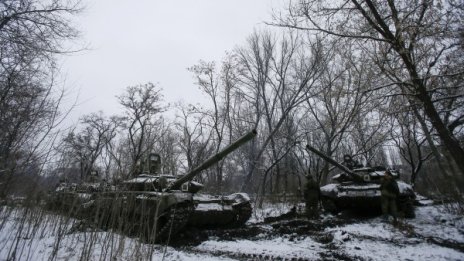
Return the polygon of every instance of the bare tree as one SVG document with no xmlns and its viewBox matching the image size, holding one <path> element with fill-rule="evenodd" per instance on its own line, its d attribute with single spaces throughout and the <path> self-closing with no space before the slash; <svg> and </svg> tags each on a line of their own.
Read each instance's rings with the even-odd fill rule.
<svg viewBox="0 0 464 261">
<path fill-rule="evenodd" d="M 339 42 L 336 41 L 331 44 L 326 43 L 325 54 L 331 60 L 325 67 L 314 95 L 306 100 L 305 106 L 307 118 L 313 123 L 311 129 L 305 130 L 311 132 L 318 128 L 320 137 L 316 139 L 314 136 L 310 138 L 312 143 L 324 151 L 327 156 L 332 157 L 336 156 L 336 151 L 341 149 L 340 145 L 348 137 L 354 126 L 355 120 L 361 115 L 367 117 L 371 108 L 370 104 L 367 102 L 369 95 L 364 91 L 369 88 L 373 78 L 369 65 L 363 62 L 362 57 L 358 57 L 352 53 L 349 43 Z M 327 162 L 323 162 L 322 168 L 318 174 L 318 178 L 322 183 L 326 182 L 330 167 Z"/>
<path fill-rule="evenodd" d="M 42 1 L 32 0 L 26 1 L 12 0 L 0 1 L 0 178 L 2 182 L 1 194 L 5 196 L 6 192 L 9 182 L 14 175 L 18 159 L 16 155 L 24 155 L 31 158 L 40 159 L 43 164 L 50 153 L 45 151 L 38 157 L 38 150 L 49 146 L 55 138 L 54 130 L 66 114 L 60 114 L 59 107 L 65 91 L 55 92 L 56 84 L 55 77 L 57 70 L 55 62 L 56 54 L 69 51 L 64 49 L 64 43 L 69 40 L 77 39 L 79 33 L 72 27 L 69 19 L 81 10 L 78 1 Z"/>
<path fill-rule="evenodd" d="M 227 125 L 230 124 L 229 117 L 230 95 L 230 85 L 224 84 L 221 78 L 221 75 L 217 73 L 215 63 L 207 63 L 201 60 L 200 63 L 188 69 L 195 75 L 196 83 L 200 88 L 210 99 L 213 106 L 212 110 L 203 111 L 203 113 L 211 123 L 211 126 L 213 130 L 211 141 L 215 147 L 215 153 L 219 152 L 229 129 Z M 215 186 L 219 192 L 221 191 L 223 180 L 223 161 L 216 164 L 216 177 Z"/>
<path fill-rule="evenodd" d="M 258 128 L 264 139 L 256 143 L 256 149 L 244 183 L 245 189 L 250 188 L 253 174 L 256 169 L 258 162 L 262 161 L 267 149 L 270 148 L 270 164 L 281 157 L 278 153 L 284 153 L 286 149 L 278 150 L 276 142 L 276 136 L 287 118 L 296 107 L 307 99 L 306 94 L 313 86 L 320 74 L 321 65 L 326 61 L 321 51 L 321 45 L 320 41 L 305 42 L 298 35 L 289 33 L 284 35 L 281 40 L 277 40 L 275 35 L 264 32 L 260 33 L 256 32 L 249 38 L 247 46 L 237 49 L 234 53 L 236 60 L 236 74 L 238 78 L 242 94 L 246 102 L 241 105 L 252 115 L 253 122 L 249 122 L 250 127 Z M 280 176 L 278 167 L 276 175 Z"/>
<path fill-rule="evenodd" d="M 126 92 L 120 96 L 117 97 L 120 104 L 124 106 L 125 112 L 123 121 L 125 123 L 123 127 L 127 130 L 127 135 L 129 154 L 131 161 L 130 165 L 131 165 L 130 175 L 134 174 L 136 163 L 141 159 L 142 155 L 152 149 L 156 139 L 160 137 L 161 131 L 158 127 L 162 126 L 162 119 L 160 118 L 160 114 L 164 109 L 162 105 L 162 98 L 161 89 L 151 83 L 146 83 L 148 84 L 127 87 Z"/>
<path fill-rule="evenodd" d="M 72 39 L 76 39 L 78 35 L 78 31 L 71 25 L 70 18 L 81 11 L 82 7 L 79 0 L 66 1 L 60 0 L 45 1 L 33 0 L 5 0 L 0 3 L 0 40 L 2 48 L 2 54 L 8 54 L 13 55 L 13 50 L 20 51 L 30 51 L 35 52 L 39 59 L 45 58 L 53 60 L 52 54 L 68 51 L 63 48 L 63 42 Z"/>
<path fill-rule="evenodd" d="M 85 181 L 90 175 L 91 171 L 98 169 L 95 163 L 101 156 L 104 149 L 116 135 L 116 131 L 118 127 L 118 121 L 114 118 L 107 119 L 101 114 L 92 113 L 83 117 L 80 122 L 82 125 L 82 130 L 78 131 L 73 130 L 63 139 L 63 148 L 65 152 L 69 152 L 74 158 L 80 169 L 80 177 L 81 181 Z"/>
<path fill-rule="evenodd" d="M 405 111 L 403 112 L 396 113 L 397 127 L 393 129 L 392 135 L 392 139 L 398 149 L 402 159 L 409 165 L 412 185 L 414 186 L 416 182 L 417 176 L 425 162 L 433 155 L 429 152 L 426 152 L 424 145 L 426 139 L 423 134 L 419 131 L 420 129 L 417 119 L 411 111 Z"/>
<path fill-rule="evenodd" d="M 401 94 L 408 98 L 408 102 L 412 105 L 420 104 L 424 109 L 425 114 L 437 133 L 443 144 L 452 156 L 459 167 L 462 176 L 464 173 L 464 150 L 446 124 L 437 105 L 437 96 L 440 90 L 452 88 L 462 89 L 462 85 L 454 85 L 447 81 L 438 81 L 438 79 L 453 77 L 463 74 L 462 67 L 454 67 L 446 66 L 449 60 L 459 56 L 462 50 L 461 39 L 459 32 L 462 28 L 462 8 L 456 8 L 453 1 L 438 2 L 429 0 L 419 1 L 386 1 L 360 0 L 322 2 L 314 0 L 305 0 L 291 5 L 286 15 L 277 17 L 276 25 L 314 32 L 334 37 L 349 39 L 358 44 L 361 50 L 375 62 L 381 72 L 390 79 L 391 84 L 377 87 L 394 88 L 396 92 Z M 441 99 L 452 100 L 463 96 L 460 92 L 458 95 L 444 95 Z M 454 119 L 459 119 L 461 115 L 456 115 Z"/>
<path fill-rule="evenodd" d="M 181 153 L 179 147 L 179 141 L 180 139 L 178 133 L 175 132 L 175 128 L 172 123 L 171 125 L 166 126 L 165 130 L 161 135 L 156 144 L 156 151 L 161 155 L 162 163 L 161 168 L 162 166 L 162 173 L 170 173 L 176 176 L 179 172 L 180 158 Z"/>
<path fill-rule="evenodd" d="M 179 103 L 178 107 L 179 115 L 178 114 L 175 126 L 180 134 L 180 138 L 179 147 L 188 166 L 183 166 L 184 172 L 188 172 L 201 164 L 206 159 L 213 154 L 215 147 L 211 141 L 211 137 L 214 130 L 211 131 L 208 125 L 206 124 L 207 120 L 202 112 L 203 110 L 191 105 L 186 106 Z M 199 177 L 200 180 L 204 181 L 204 174 Z M 209 178 L 208 181 L 214 180 L 213 178 Z M 206 171 L 207 175 L 208 171 Z"/>
</svg>

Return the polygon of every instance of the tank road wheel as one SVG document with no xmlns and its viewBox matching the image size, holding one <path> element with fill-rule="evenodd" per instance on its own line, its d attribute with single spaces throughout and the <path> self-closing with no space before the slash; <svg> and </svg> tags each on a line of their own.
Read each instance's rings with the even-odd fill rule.
<svg viewBox="0 0 464 261">
<path fill-rule="evenodd" d="M 239 205 L 235 206 L 234 207 L 234 211 L 236 214 L 235 220 L 234 221 L 231 225 L 234 227 L 238 227 L 243 225 L 248 221 L 252 214 L 252 207 L 250 202 L 245 202 Z"/>
<path fill-rule="evenodd" d="M 151 232 L 146 239 L 150 242 L 155 242 L 159 243 L 162 242 L 166 242 L 177 233 L 186 226 L 189 217 L 193 211 L 193 205 L 190 203 L 182 203 L 171 207 L 164 212 L 158 219 L 157 224 L 153 224 L 151 228 L 150 227 Z"/>
<path fill-rule="evenodd" d="M 340 211 L 340 210 L 336 205 L 334 201 L 332 199 L 323 197 L 321 200 L 322 205 L 325 211 L 327 211 L 334 215 L 338 214 Z"/>
</svg>

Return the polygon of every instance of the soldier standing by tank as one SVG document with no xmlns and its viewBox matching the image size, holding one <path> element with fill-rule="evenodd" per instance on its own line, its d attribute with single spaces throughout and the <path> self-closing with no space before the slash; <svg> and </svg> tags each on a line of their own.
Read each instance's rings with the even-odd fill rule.
<svg viewBox="0 0 464 261">
<path fill-rule="evenodd" d="M 319 199 L 320 189 L 318 183 L 313 179 L 312 175 L 308 173 L 309 174 L 305 177 L 307 178 L 307 182 L 304 190 L 305 204 L 306 214 L 309 219 L 313 219 L 318 217 L 319 213 L 318 214 Z"/>
<path fill-rule="evenodd" d="M 399 192 L 398 184 L 392 175 L 390 171 L 386 170 L 384 174 L 380 187 L 381 191 L 381 204 L 383 217 L 384 221 L 388 221 L 389 215 L 392 215 L 394 219 L 394 223 L 398 222 L 397 221 L 397 205 L 396 203 Z"/>
</svg>

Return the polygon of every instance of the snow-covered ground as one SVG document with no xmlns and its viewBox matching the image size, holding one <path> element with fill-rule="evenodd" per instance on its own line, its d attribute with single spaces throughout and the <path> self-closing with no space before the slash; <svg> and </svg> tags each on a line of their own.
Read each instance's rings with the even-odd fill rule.
<svg viewBox="0 0 464 261">
<path fill-rule="evenodd" d="M 404 221 L 398 226 L 392 226 L 391 224 L 383 223 L 380 218 L 374 218 L 362 222 L 326 229 L 335 235 L 333 242 L 340 251 L 369 260 L 464 260 L 464 218 L 442 213 L 440 208 L 428 206 L 417 208 L 417 218 Z"/>
<path fill-rule="evenodd" d="M 325 215 L 320 221 L 310 222 L 302 219 L 290 221 L 282 220 L 269 223 L 262 222 L 264 216 L 281 214 L 289 209 L 284 206 L 269 206 L 257 211 L 246 229 L 256 233 L 238 233 L 234 236 L 223 236 L 231 231 L 219 230 L 209 234 L 207 238 L 198 244 L 174 247 L 141 243 L 136 239 L 114 233 L 101 231 L 83 231 L 86 229 L 76 229 L 77 225 L 74 220 L 39 211 L 33 212 L 15 208 L 10 214 L 7 207 L 2 209 L 0 223 L 0 260 L 177 260 L 351 260 L 464 260 L 464 217 L 446 213 L 441 206 L 423 206 L 416 209 L 417 218 L 403 221 L 397 226 L 387 223 L 383 223 L 379 217 L 358 219 Z"/>
<path fill-rule="evenodd" d="M 230 260 L 232 259 L 213 256 L 211 254 L 191 253 L 166 246 L 145 244 L 136 239 L 114 233 L 101 231 L 83 231 L 78 228 L 79 224 L 76 220 L 38 211 L 33 213 L 24 209 L 7 209 L 3 208 L 0 214 L 0 260 L 33 260 L 119 260 L 218 260 Z M 38 221 L 43 213 L 43 221 Z"/>
</svg>

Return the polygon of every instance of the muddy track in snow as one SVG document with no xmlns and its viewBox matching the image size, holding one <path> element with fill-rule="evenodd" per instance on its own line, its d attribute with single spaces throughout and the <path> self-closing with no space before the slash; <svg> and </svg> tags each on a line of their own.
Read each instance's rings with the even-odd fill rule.
<svg viewBox="0 0 464 261">
<path fill-rule="evenodd" d="M 171 242 L 171 246 L 178 248 L 184 251 L 195 253 L 208 254 L 215 256 L 221 256 L 241 260 L 296 260 L 300 261 L 323 260 L 343 260 L 347 261 L 356 260 L 366 260 L 364 258 L 346 253 L 338 248 L 338 246 L 332 243 L 333 237 L 332 232 L 324 232 L 325 228 L 337 226 L 356 222 L 355 220 L 339 219 L 332 219 L 323 221 L 317 220 L 312 221 L 305 219 L 292 219 L 290 220 L 281 220 L 273 222 L 264 222 L 233 229 L 206 229 L 188 228 L 179 234 L 177 238 Z M 199 250 L 194 247 L 209 239 L 220 241 L 251 240 L 249 241 L 262 240 L 269 240 L 281 237 L 286 238 L 290 241 L 296 241 L 303 240 L 308 237 L 319 243 L 326 245 L 324 251 L 318 253 L 318 256 L 310 258 L 282 256 L 273 254 L 261 253 L 254 254 L 220 250 Z"/>
<path fill-rule="evenodd" d="M 343 247 L 343 242 L 338 242 L 334 241 L 334 231 L 326 231 L 329 228 L 365 222 L 369 222 L 370 218 L 349 217 L 336 217 L 319 220 L 309 220 L 300 218 L 273 220 L 266 222 L 258 223 L 239 228 L 231 229 L 206 229 L 188 228 L 183 232 L 179 236 L 171 245 L 188 252 L 197 253 L 210 254 L 214 256 L 222 256 L 240 260 L 343 260 L 347 261 L 356 260 L 371 260 L 368 258 L 358 256 L 353 253 L 348 253 Z M 225 241 L 250 240 L 251 241 L 270 240 L 281 237 L 291 241 L 299 241 L 309 237 L 314 241 L 323 245 L 323 251 L 318 251 L 315 257 L 310 258 L 282 256 L 263 252 L 254 254 L 243 253 L 239 250 L 235 251 L 225 250 L 200 250 L 194 247 L 208 240 Z M 348 232 L 341 232 L 347 234 L 347 241 L 355 239 L 362 240 L 368 240 L 374 242 L 380 242 L 397 246 L 413 245 L 418 243 L 430 243 L 439 246 L 456 250 L 464 253 L 464 243 L 442 238 L 422 235 L 414 231 L 414 227 L 405 222 L 394 226 L 390 225 L 392 229 L 402 233 L 406 238 L 395 240 Z"/>
<path fill-rule="evenodd" d="M 270 260 L 295 261 L 310 261 L 321 260 L 321 257 L 313 258 L 308 258 L 288 257 L 275 255 L 265 254 L 255 254 L 241 253 L 229 251 L 219 251 L 221 250 L 212 251 L 198 250 L 184 249 L 185 251 L 193 253 L 207 254 L 215 256 L 228 257 L 233 259 L 242 260 L 266 261 Z M 331 259 L 326 259 L 329 260 Z M 334 259 L 337 260 L 339 259 Z"/>
</svg>

